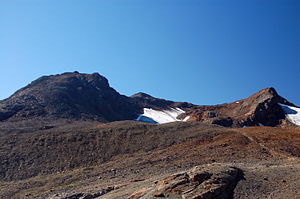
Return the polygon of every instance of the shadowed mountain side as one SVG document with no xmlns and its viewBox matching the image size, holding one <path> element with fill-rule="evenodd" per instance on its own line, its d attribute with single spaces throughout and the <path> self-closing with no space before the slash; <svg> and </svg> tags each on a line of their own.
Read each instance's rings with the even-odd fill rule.
<svg viewBox="0 0 300 199">
<path fill-rule="evenodd" d="M 0 102 L 0 121 L 8 120 L 13 121 L 24 120 L 32 118 L 48 118 L 51 120 L 61 118 L 75 119 L 94 120 L 105 122 L 109 122 L 113 121 L 131 119 L 135 118 L 138 112 L 138 108 L 129 101 L 127 97 L 119 94 L 119 93 L 109 86 L 107 79 L 97 73 L 91 74 L 82 74 L 75 72 L 73 73 L 66 73 L 59 75 L 44 76 L 34 81 L 27 86 L 19 90 L 9 98 Z"/>
<path fill-rule="evenodd" d="M 131 96 L 131 97 L 136 104 L 138 104 L 139 107 L 143 107 L 157 109 L 157 110 L 174 108 L 178 108 L 185 109 L 194 107 L 198 106 L 193 104 L 185 102 L 176 102 L 168 100 L 157 98 L 156 98 L 145 93 L 140 92 Z"/>
<path fill-rule="evenodd" d="M 202 106 L 184 102 L 176 102 L 168 100 L 156 98 L 144 93 L 138 93 L 130 97 L 120 95 L 117 91 L 110 87 L 107 79 L 97 73 L 89 74 L 81 74 L 76 72 L 58 75 L 44 76 L 34 81 L 27 86 L 19 90 L 10 97 L 4 100 L 0 101 L 0 123 L 30 120 L 45 121 L 46 123 L 50 121 L 65 119 L 70 120 L 85 120 L 103 122 L 102 123 L 125 120 L 134 120 L 138 118 L 142 118 L 144 122 L 159 123 L 155 118 L 147 117 L 138 117 L 145 113 L 145 107 L 153 115 L 159 117 L 164 117 L 161 113 L 174 114 L 169 112 L 173 110 L 181 111 L 179 115 L 167 120 L 164 118 L 160 118 L 164 121 L 170 122 L 181 120 L 197 121 L 229 127 L 257 126 L 261 125 L 268 126 L 275 126 L 283 124 L 281 123 L 289 124 L 289 120 L 285 120 L 286 114 L 282 108 L 278 103 L 296 107 L 278 94 L 274 88 L 267 88 L 260 91 L 245 99 L 220 105 Z"/>
</svg>

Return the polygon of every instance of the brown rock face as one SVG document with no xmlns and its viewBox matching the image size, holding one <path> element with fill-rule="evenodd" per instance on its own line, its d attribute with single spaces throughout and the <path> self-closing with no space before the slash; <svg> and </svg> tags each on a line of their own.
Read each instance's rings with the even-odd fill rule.
<svg viewBox="0 0 300 199">
<path fill-rule="evenodd" d="M 274 88 L 267 88 L 260 91 L 245 99 L 229 103 L 219 105 L 207 106 L 199 106 L 194 108 L 187 111 L 187 115 L 191 116 L 190 120 L 195 121 L 201 121 L 206 123 L 217 124 L 223 126 L 235 126 L 239 127 L 246 126 L 257 126 L 261 125 L 270 126 L 275 126 L 280 124 L 281 120 L 285 119 L 285 114 L 281 108 L 278 103 L 294 106 L 296 106 L 285 99 L 278 95 L 278 94 Z"/>
<path fill-rule="evenodd" d="M 234 189 L 238 181 L 242 179 L 242 171 L 236 168 L 218 165 L 211 165 L 207 166 L 202 166 L 196 167 L 187 172 L 183 172 L 172 175 L 161 180 L 151 187 L 145 188 L 132 194 L 128 199 L 148 199 L 152 198 L 193 199 L 226 199 L 232 197 Z"/>
</svg>

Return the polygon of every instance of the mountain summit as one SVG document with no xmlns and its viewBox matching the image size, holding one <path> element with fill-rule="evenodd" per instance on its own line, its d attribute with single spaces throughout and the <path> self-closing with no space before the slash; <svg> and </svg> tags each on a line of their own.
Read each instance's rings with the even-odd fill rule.
<svg viewBox="0 0 300 199">
<path fill-rule="evenodd" d="M 219 105 L 209 106 L 199 106 L 194 110 L 190 110 L 187 114 L 191 115 L 191 120 L 193 120 L 211 123 L 218 124 L 225 126 L 263 126 L 261 125 L 270 126 L 278 126 L 286 117 L 286 113 L 279 104 L 283 104 L 294 107 L 296 106 L 287 100 L 279 95 L 274 88 L 265 88 L 247 98 L 236 101 L 231 103 L 227 103 Z"/>
<path fill-rule="evenodd" d="M 83 74 L 76 72 L 70 72 L 57 75 L 44 76 L 34 81 L 25 87 L 19 90 L 10 97 L 4 100 L 0 101 L 0 121 L 18 121 L 37 118 L 41 118 L 49 120 L 65 119 L 80 120 L 92 120 L 102 122 L 108 122 L 124 120 L 136 120 L 153 123 L 162 123 L 178 121 L 196 121 L 230 127 L 257 126 L 275 126 L 290 122 L 298 124 L 299 120 L 298 115 L 300 111 L 296 106 L 279 95 L 274 88 L 269 88 L 263 89 L 247 98 L 233 102 L 219 105 L 201 106 L 185 102 L 176 102 L 168 100 L 156 98 L 144 93 L 138 93 L 130 97 L 122 95 L 109 86 L 108 80 L 104 77 L 97 73 L 89 74 Z"/>
<path fill-rule="evenodd" d="M 45 117 L 51 119 L 63 118 L 96 120 L 104 122 L 131 119 L 135 117 L 137 113 L 136 107 L 128 101 L 127 97 L 120 94 L 112 88 L 110 87 L 107 79 L 97 73 L 89 74 L 81 74 L 77 72 L 65 73 L 58 75 L 45 76 L 38 79 L 18 91 L 10 97 L 0 102 L 0 120 L 20 120 L 38 117 Z"/>
</svg>

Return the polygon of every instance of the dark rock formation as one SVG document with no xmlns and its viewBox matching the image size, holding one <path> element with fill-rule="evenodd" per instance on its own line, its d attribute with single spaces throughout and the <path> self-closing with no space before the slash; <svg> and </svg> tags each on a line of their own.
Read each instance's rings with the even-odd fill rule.
<svg viewBox="0 0 300 199">
<path fill-rule="evenodd" d="M 116 91 L 110 87 L 107 79 L 97 73 L 91 74 L 81 74 L 77 72 L 72 73 L 66 73 L 59 75 L 45 76 L 38 79 L 18 91 L 10 97 L 0 102 L 0 121 L 8 120 L 15 121 L 39 117 L 44 117 L 52 119 L 62 118 L 75 119 L 81 119 L 96 120 L 104 122 L 133 119 L 137 116 L 138 111 L 138 107 L 132 103 L 128 97 L 121 95 Z"/>
<path fill-rule="evenodd" d="M 99 197 L 109 192 L 114 190 L 116 188 L 114 187 L 106 187 L 108 188 L 92 193 L 78 193 L 72 194 L 68 196 L 61 198 L 64 199 L 94 199 Z M 53 198 L 55 198 L 54 196 Z"/>
<path fill-rule="evenodd" d="M 147 94 L 141 92 L 131 96 L 131 97 L 135 103 L 136 104 L 140 107 L 143 108 L 151 108 L 159 110 L 162 109 L 170 109 L 171 107 L 174 108 L 179 108 L 183 109 L 190 108 L 194 107 L 195 105 L 185 102 L 176 102 L 168 100 L 156 98 Z"/>
</svg>

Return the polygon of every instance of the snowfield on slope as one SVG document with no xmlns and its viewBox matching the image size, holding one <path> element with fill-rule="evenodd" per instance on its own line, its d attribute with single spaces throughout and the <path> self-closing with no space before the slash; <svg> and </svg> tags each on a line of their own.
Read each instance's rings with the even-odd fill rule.
<svg viewBox="0 0 300 199">
<path fill-rule="evenodd" d="M 187 121 L 189 118 L 189 116 L 188 116 L 182 120 L 176 118 L 181 114 L 186 112 L 179 108 L 172 108 L 168 110 L 156 110 L 149 108 L 144 108 L 144 113 L 140 115 L 139 116 L 136 120 L 139 121 L 151 123 L 160 124 L 172 122 L 181 121 Z"/>
<path fill-rule="evenodd" d="M 286 105 L 284 104 L 280 104 L 279 102 L 279 104 L 285 113 L 288 120 L 293 123 L 297 125 L 300 125 L 300 108 L 295 107 Z"/>
</svg>

